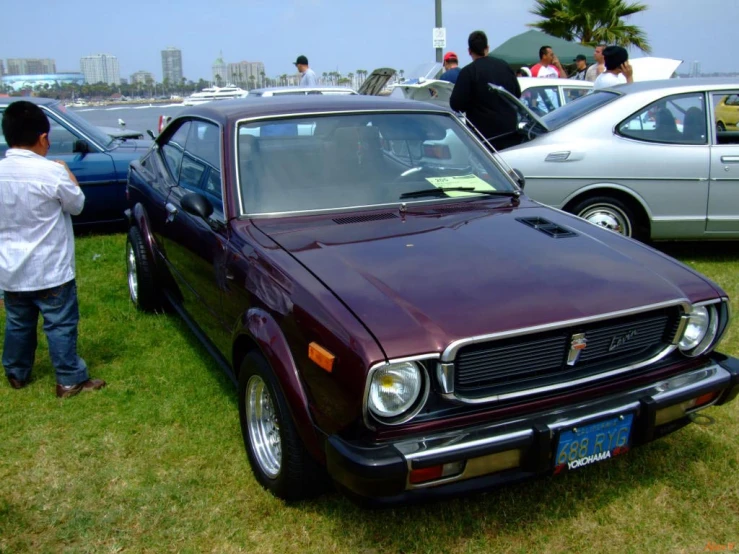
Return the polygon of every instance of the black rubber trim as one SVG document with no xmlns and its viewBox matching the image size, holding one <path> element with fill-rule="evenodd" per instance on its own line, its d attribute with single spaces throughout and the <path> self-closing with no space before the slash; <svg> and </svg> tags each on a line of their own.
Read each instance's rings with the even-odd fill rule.
<svg viewBox="0 0 739 554">
<path fill-rule="evenodd" d="M 407 479 L 408 468 L 404 458 L 393 445 L 385 445 L 366 447 L 351 444 L 334 435 L 326 440 L 326 461 L 328 470 L 331 477 L 353 492 L 362 496 L 371 497 L 392 497 L 404 492 Z"/>
</svg>

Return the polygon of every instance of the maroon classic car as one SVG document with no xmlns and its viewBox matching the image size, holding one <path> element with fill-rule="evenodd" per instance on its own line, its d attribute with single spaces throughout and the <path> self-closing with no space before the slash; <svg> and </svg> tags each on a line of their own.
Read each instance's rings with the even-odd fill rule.
<svg viewBox="0 0 739 554">
<path fill-rule="evenodd" d="M 186 109 L 161 134 L 150 151 L 130 168 L 128 190 L 130 227 L 127 245 L 128 280 L 132 301 L 142 310 L 176 309 L 238 385 L 240 417 L 247 455 L 258 482 L 280 498 L 297 499 L 316 494 L 333 481 L 356 498 L 387 502 L 476 491 L 537 475 L 583 470 L 689 424 L 699 410 L 731 401 L 739 391 L 739 361 L 713 351 L 730 321 L 727 294 L 705 277 L 655 250 L 563 212 L 534 203 L 522 193 L 523 179 L 491 153 L 454 113 L 442 107 L 389 98 L 307 96 L 215 102 Z"/>
</svg>

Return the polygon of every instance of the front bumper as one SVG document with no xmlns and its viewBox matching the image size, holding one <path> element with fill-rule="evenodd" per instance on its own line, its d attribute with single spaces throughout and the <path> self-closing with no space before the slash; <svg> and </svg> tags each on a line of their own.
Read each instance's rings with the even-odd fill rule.
<svg viewBox="0 0 739 554">
<path fill-rule="evenodd" d="M 644 444 L 677 430 L 689 423 L 699 409 L 728 402 L 739 394 L 739 359 L 714 353 L 711 362 L 700 368 L 641 387 L 590 402 L 572 405 L 521 418 L 449 432 L 379 444 L 349 442 L 335 435 L 328 438 L 326 445 L 327 467 L 330 475 L 341 485 L 355 495 L 381 502 L 400 502 L 484 490 L 536 476 L 555 472 L 553 458 L 558 436 L 561 431 L 632 413 L 634 418 L 631 430 L 631 447 Z M 411 482 L 411 472 L 444 464 L 465 468 L 456 474 L 424 482 Z M 711 401 L 695 408 L 685 407 L 685 403 L 712 393 L 719 393 Z"/>
</svg>

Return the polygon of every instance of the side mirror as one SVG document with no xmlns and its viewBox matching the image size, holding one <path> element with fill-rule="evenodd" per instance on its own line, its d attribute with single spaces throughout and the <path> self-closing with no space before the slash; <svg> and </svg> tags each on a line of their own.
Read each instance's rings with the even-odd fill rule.
<svg viewBox="0 0 739 554">
<path fill-rule="evenodd" d="M 152 140 L 153 140 L 157 139 L 152 130 L 148 129 L 146 131 L 149 136 L 150 136 Z"/>
<path fill-rule="evenodd" d="M 78 153 L 83 155 L 83 156 L 90 152 L 89 143 L 85 140 L 79 139 L 74 142 L 73 149 L 73 153 Z"/>
<path fill-rule="evenodd" d="M 512 176 L 522 190 L 524 189 L 525 185 L 525 178 L 522 172 L 518 169 L 513 168 L 512 171 L 513 175 Z"/>
<path fill-rule="evenodd" d="M 195 192 L 186 194 L 182 199 L 181 204 L 182 208 L 188 213 L 207 221 L 210 216 L 213 212 L 213 205 L 202 194 Z"/>
</svg>

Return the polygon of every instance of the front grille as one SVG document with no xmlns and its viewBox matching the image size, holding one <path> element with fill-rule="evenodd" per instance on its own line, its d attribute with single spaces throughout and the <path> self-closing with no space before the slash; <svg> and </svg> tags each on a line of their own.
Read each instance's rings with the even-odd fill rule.
<svg viewBox="0 0 739 554">
<path fill-rule="evenodd" d="M 455 361 L 455 393 L 466 398 L 476 398 L 508 393 L 562 383 L 643 362 L 657 355 L 670 345 L 678 328 L 681 314 L 679 308 L 675 307 L 637 315 L 564 328 L 546 332 L 498 340 L 461 347 Z M 572 345 L 580 335 L 584 335 L 585 345 L 572 365 L 567 364 Z"/>
</svg>

